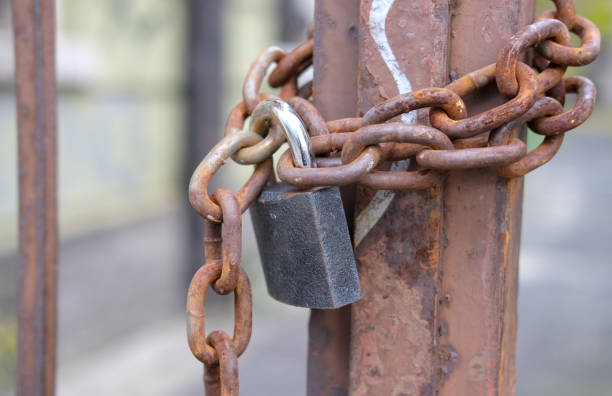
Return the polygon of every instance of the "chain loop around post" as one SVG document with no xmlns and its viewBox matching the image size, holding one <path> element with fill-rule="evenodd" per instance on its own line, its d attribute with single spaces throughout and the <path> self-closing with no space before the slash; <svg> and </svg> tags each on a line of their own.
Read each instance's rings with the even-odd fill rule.
<svg viewBox="0 0 612 396">
<path fill-rule="evenodd" d="M 524 142 L 516 138 L 512 138 L 509 143 L 501 146 L 474 148 L 469 148 L 458 150 L 426 150 L 417 154 L 416 159 L 418 164 L 426 169 L 448 170 L 457 169 L 464 169 L 490 167 L 498 167 L 507 165 L 517 161 L 526 155 L 526 147 Z"/>
<path fill-rule="evenodd" d="M 600 32 L 592 22 L 576 14 L 573 0 L 553 0 L 557 10 L 544 12 L 537 20 L 512 36 L 498 53 L 497 62 L 460 77 L 443 88 L 431 87 L 400 94 L 372 107 L 361 117 L 325 120 L 313 104 L 313 81 L 303 82 L 304 71 L 313 65 L 314 50 L 313 29 L 308 40 L 288 53 L 277 47 L 271 47 L 260 53 L 250 68 L 243 85 L 243 100 L 230 113 L 223 138 L 205 157 L 195 170 L 189 185 L 189 199 L 196 212 L 206 219 L 204 242 L 206 264 L 197 271 L 190 284 L 187 305 L 189 346 L 194 356 L 205 364 L 205 385 L 208 396 L 239 395 L 237 359 L 246 348 L 251 336 L 252 302 L 248 277 L 241 267 L 241 215 L 257 197 L 268 181 L 274 180 L 273 156 L 288 136 L 313 150 L 294 151 L 298 164 L 294 163 L 291 149 L 282 154 L 277 163 L 278 176 L 283 181 L 300 188 L 310 188 L 356 184 L 375 190 L 413 190 L 433 188 L 440 185 L 451 169 L 490 168 L 506 179 L 520 177 L 549 161 L 561 147 L 566 132 L 583 123 L 592 113 L 595 103 L 596 89 L 591 81 L 583 77 L 563 78 L 568 66 L 582 66 L 594 61 L 600 50 Z M 214 331 L 207 337 L 205 331 L 205 300 L 209 286 L 219 294 L 234 293 L 234 333 L 232 339 L 223 331 Z M 218 189 L 209 197 L 207 188 L 214 175 L 229 158 L 242 165 L 255 165 L 254 172 L 236 195 L 225 189 Z M 493 84 L 505 102 L 480 113 L 470 113 L 462 99 Z M 428 107 L 431 126 L 393 122 L 394 117 Z M 537 133 L 545 136 L 544 141 L 528 154 L 524 143 L 516 136 L 526 123 Z M 260 92 L 264 79 L 271 68 L 267 83 L 272 88 L 281 87 L 278 97 Z M 393 162 L 410 160 L 410 171 L 386 171 L 394 168 Z M 576 93 L 576 103 L 570 110 L 563 110 L 566 93 Z M 580 48 L 571 47 L 571 32 L 581 37 Z M 535 69 L 520 60 L 531 60 L 531 54 Z M 250 116 L 249 127 L 244 131 L 244 123 Z"/>
<path fill-rule="evenodd" d="M 571 41 L 568 29 L 562 22 L 552 19 L 546 19 L 527 26 L 513 36 L 498 54 L 495 73 L 497 86 L 500 93 L 505 96 L 512 97 L 516 95 L 519 91 L 519 83 L 517 79 L 517 65 L 522 54 L 526 49 L 532 47 L 546 39 L 552 38 L 559 43 L 565 46 L 569 45 Z M 565 72 L 566 66 L 562 66 L 560 76 Z"/>
<path fill-rule="evenodd" d="M 366 147 L 373 145 L 408 143 L 421 146 L 419 151 L 427 148 L 440 149 L 453 149 L 453 145 L 448 137 L 438 130 L 424 125 L 397 123 L 398 122 L 364 126 L 354 133 L 344 144 L 341 157 L 344 164 L 352 162 Z M 388 189 L 394 190 L 407 189 L 421 189 L 430 187 L 440 181 L 441 175 L 436 172 L 423 172 L 419 170 L 409 171 L 387 171 L 375 170 L 363 176 L 358 180 L 361 184 L 369 186 L 384 186 Z"/>
<path fill-rule="evenodd" d="M 367 111 L 362 120 L 362 125 L 367 125 L 384 123 L 394 117 L 404 113 L 408 113 L 414 110 L 429 107 L 439 107 L 454 120 L 464 119 L 467 115 L 467 109 L 461 97 L 451 90 L 444 88 L 428 88 L 402 94 L 373 106 L 370 110 Z"/>
<path fill-rule="evenodd" d="M 510 178 L 519 177 L 549 161 L 556 153 L 559 149 L 563 140 L 563 133 L 555 135 L 547 136 L 543 142 L 534 150 L 530 152 L 518 161 L 501 167 L 495 167 L 494 170 L 503 177 Z M 563 112 L 563 108 L 559 102 L 552 98 L 544 97 L 539 99 L 527 113 L 518 119 L 492 132 L 489 137 L 489 144 L 492 146 L 501 146 L 507 143 L 521 126 L 532 119 L 546 116 L 557 115 Z"/>
<path fill-rule="evenodd" d="M 526 64 L 521 62 L 517 64 L 519 87 L 518 95 L 501 105 L 465 119 L 457 120 L 450 118 L 448 114 L 439 108 L 431 108 L 430 113 L 430 119 L 432 126 L 442 131 L 451 138 L 468 138 L 501 126 L 525 113 L 532 106 L 536 99 L 538 86 L 534 71 Z M 495 80 L 496 65 L 492 64 L 468 74 L 449 84 L 446 88 L 452 90 L 462 98 L 490 84 Z"/>
<path fill-rule="evenodd" d="M 587 65 L 593 62 L 599 54 L 601 37 L 600 32 L 596 25 L 584 17 L 576 16 L 574 25 L 568 28 L 572 32 L 578 35 L 581 40 L 581 46 L 577 48 L 570 47 L 550 40 L 543 41 L 536 47 L 539 53 L 547 59 L 556 64 L 561 65 L 578 67 Z M 554 11 L 549 11 L 542 14 L 538 19 L 551 18 L 555 15 Z"/>
<path fill-rule="evenodd" d="M 596 92 L 596 88 L 592 81 L 587 78 L 578 76 L 565 78 L 563 82 L 566 93 L 577 93 L 576 103 L 573 108 L 561 114 L 548 117 L 542 117 L 534 120 L 529 123 L 530 128 L 536 133 L 548 136 L 558 134 L 565 131 L 573 129 L 585 122 L 592 113 L 595 105 Z"/>
</svg>

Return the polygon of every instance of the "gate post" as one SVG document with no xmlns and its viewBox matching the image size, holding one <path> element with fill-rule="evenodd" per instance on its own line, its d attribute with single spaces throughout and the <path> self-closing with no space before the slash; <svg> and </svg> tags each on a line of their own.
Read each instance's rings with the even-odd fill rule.
<svg viewBox="0 0 612 396">
<path fill-rule="evenodd" d="M 309 394 L 331 394 L 332 389 L 351 395 L 513 395 L 514 391 L 518 257 L 522 203 L 522 179 L 506 180 L 487 169 L 453 171 L 442 185 L 422 191 L 386 192 L 357 188 L 354 215 L 354 240 L 364 298 L 350 307 L 350 314 L 313 312 L 310 325 Z M 424 1 L 367 0 L 355 1 L 318 0 L 315 12 L 315 103 L 326 118 L 361 115 L 373 105 L 399 93 L 430 86 L 444 86 L 454 78 L 495 61 L 498 51 L 511 34 L 533 19 L 534 0 L 444 0 Z M 350 79 L 356 79 L 345 55 L 358 44 L 358 110 L 351 114 L 326 112 L 333 93 L 343 92 L 345 101 L 355 105 L 355 98 L 350 98 Z M 494 106 L 502 101 L 491 89 L 481 96 L 466 98 L 468 108 L 477 110 Z M 332 386 L 327 367 L 349 367 L 348 389 Z M 335 36 L 347 34 L 350 18 L 358 27 L 358 37 L 340 46 L 325 45 Z M 429 123 L 425 110 L 402 118 L 408 123 L 414 115 L 420 123 Z M 329 347 L 348 344 L 348 351 Z M 393 168 L 401 169 L 411 165 L 395 163 Z M 360 12 L 356 19 L 353 13 L 357 6 Z M 315 320 L 324 316 L 333 321 Z M 336 385 L 344 380 L 336 375 Z M 345 322 L 350 315 L 350 330 Z"/>
<path fill-rule="evenodd" d="M 362 289 L 363 299 L 352 305 L 351 314 L 350 395 L 437 395 L 438 362 L 437 337 L 439 324 L 438 313 L 438 299 L 440 295 L 440 265 L 443 212 L 443 188 L 439 185 L 429 189 L 410 191 L 375 191 L 363 188 L 358 189 L 356 206 L 355 237 L 355 250 Z M 360 14 L 359 69 L 359 113 L 363 114 L 375 104 L 401 93 L 432 86 L 444 86 L 447 82 L 451 10 L 449 0 L 421 0 L 409 2 L 389 0 L 362 0 Z M 428 123 L 428 110 L 420 110 L 401 117 L 404 123 Z M 408 160 L 394 165 L 397 170 L 409 168 Z"/>
<path fill-rule="evenodd" d="M 12 0 L 15 50 L 15 66 L 17 105 L 19 176 L 19 271 L 20 275 L 17 396 L 53 396 L 55 383 L 57 278 L 56 126 L 55 30 L 55 13 L 54 0 Z"/>
<path fill-rule="evenodd" d="M 323 117 L 328 120 L 355 116 L 357 105 L 358 40 L 359 8 L 359 0 L 315 0 L 315 28 L 314 69 L 313 88 L 316 93 L 314 97 L 314 104 Z M 309 325 L 309 344 L 307 394 L 311 396 L 329 396 L 346 395 L 348 391 L 350 306 L 335 310 L 312 310 Z M 354 201 L 354 187 L 341 187 L 341 192 L 349 227 L 352 228 L 352 216 Z"/>
<path fill-rule="evenodd" d="M 517 317 L 518 268 L 523 194 L 523 178 L 505 179 L 489 169 L 451 171 L 444 187 L 443 247 L 441 257 L 442 281 L 440 313 L 441 332 L 439 343 L 445 359 L 442 363 L 441 396 L 487 395 L 514 396 Z M 459 76 L 496 61 L 498 52 L 512 34 L 533 20 L 536 0 L 470 0 L 457 2 L 453 10 L 450 62 L 450 76 Z M 467 97 L 466 106 L 478 112 L 502 103 L 502 99 L 492 86 L 477 97 Z"/>
</svg>

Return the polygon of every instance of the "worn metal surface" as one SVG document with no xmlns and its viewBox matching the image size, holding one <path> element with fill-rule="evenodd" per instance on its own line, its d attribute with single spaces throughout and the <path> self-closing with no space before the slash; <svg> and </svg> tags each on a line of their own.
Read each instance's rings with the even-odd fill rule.
<svg viewBox="0 0 612 396">
<path fill-rule="evenodd" d="M 243 147 L 255 144 L 263 140 L 256 133 L 236 130 L 223 138 L 205 157 L 193 173 L 189 186 L 189 198 L 193 208 L 205 219 L 218 222 L 222 221 L 222 211 L 219 205 L 212 201 L 207 190 L 208 185 L 219 168 L 226 162 L 229 157 Z M 237 198 L 240 205 L 241 212 L 244 212 L 260 193 L 272 172 L 272 159 L 270 158 L 256 165 L 252 175 L 237 194 Z"/>
<path fill-rule="evenodd" d="M 338 187 L 330 187 L 304 191 L 283 183 L 280 183 L 265 189 L 251 207 L 251 215 L 269 294 L 276 299 L 287 304 L 309 308 L 324 309 L 338 308 L 358 300 L 361 295 L 355 260 Z"/>
<path fill-rule="evenodd" d="M 50 396 L 54 394 L 54 380 L 56 356 L 57 253 L 56 150 L 56 89 L 55 66 L 55 9 L 53 0 L 19 0 L 12 3 L 14 28 L 19 162 L 19 259 L 20 277 L 17 394 L 23 396 Z"/>
<path fill-rule="evenodd" d="M 354 0 L 315 0 L 315 28 L 314 69 L 313 88 L 316 92 L 313 98 L 316 108 L 326 120 L 355 116 L 358 96 L 357 86 L 359 2 Z M 348 394 L 349 350 L 349 330 L 350 306 L 335 310 L 312 310 L 309 325 L 309 340 L 307 396 L 333 396 Z M 354 188 L 350 186 L 341 189 L 347 223 L 351 230 L 353 221 Z"/>
<path fill-rule="evenodd" d="M 220 188 L 214 192 L 212 198 L 221 206 L 223 213 L 223 218 L 221 238 L 216 240 L 217 246 L 210 246 L 211 239 L 219 236 L 215 229 L 209 239 L 205 238 L 205 252 L 206 264 L 211 256 L 217 254 L 221 249 L 222 268 L 222 272 L 218 280 L 215 281 L 213 285 L 215 291 L 222 295 L 227 294 L 236 289 L 238 280 L 239 271 L 242 255 L 242 221 L 239 203 L 236 197 L 230 190 Z M 214 225 L 208 225 L 204 230 L 209 230 Z M 211 223 L 208 219 L 204 221 Z M 212 253 L 207 251 L 212 249 Z"/>
<path fill-rule="evenodd" d="M 440 396 L 493 395 L 514 395 L 514 363 L 516 336 L 516 309 L 518 261 L 522 204 L 522 179 L 505 180 L 488 169 L 451 171 L 444 187 L 443 242 L 441 253 L 442 275 L 442 289 L 439 296 Z M 453 12 L 450 64 L 452 75 L 461 75 L 495 61 L 497 53 L 511 35 L 533 19 L 534 1 L 473 0 L 456 2 Z M 480 95 L 466 98 L 466 104 L 476 112 L 502 102 L 502 97 L 486 89 Z"/>
<path fill-rule="evenodd" d="M 187 317 L 187 333 L 189 346 L 194 356 L 206 365 L 211 366 L 220 362 L 216 349 L 206 342 L 205 321 L 205 304 L 208 288 L 221 276 L 222 266 L 221 260 L 216 260 L 200 267 L 194 276 L 189 287 L 186 307 Z M 244 352 L 250 340 L 252 328 L 252 300 L 250 282 L 244 270 L 239 266 L 237 286 L 234 292 L 234 334 L 232 340 L 235 353 L 238 357 Z"/>
<path fill-rule="evenodd" d="M 239 387 L 238 364 L 237 355 L 232 344 L 232 341 L 226 333 L 221 331 L 213 331 L 207 338 L 207 342 L 215 349 L 219 358 L 218 364 L 205 368 L 205 388 L 206 396 L 239 396 Z M 212 374 L 218 374 L 213 379 Z"/>
<path fill-rule="evenodd" d="M 351 314 L 350 395 L 434 395 L 437 372 L 437 355 L 436 346 L 439 278 L 440 225 L 442 212 L 440 186 L 419 191 L 403 191 L 390 196 L 391 201 L 387 208 L 384 204 L 389 196 L 379 199 L 372 190 L 360 188 L 357 197 L 356 215 L 359 223 L 355 225 L 366 229 L 365 237 L 355 248 L 364 299 L 352 305 Z M 359 109 L 361 114 L 366 113 L 371 107 L 400 93 L 408 79 L 412 89 L 446 85 L 450 10 L 448 1 L 420 1 L 409 4 L 403 2 L 363 0 L 361 4 L 359 69 Z M 420 121 L 426 121 L 427 111 L 418 116 Z M 380 34 L 386 35 L 386 48 L 380 49 L 385 40 Z M 384 7 L 389 7 L 386 15 L 377 15 L 385 11 Z M 395 56 L 395 66 L 389 52 Z"/>
</svg>

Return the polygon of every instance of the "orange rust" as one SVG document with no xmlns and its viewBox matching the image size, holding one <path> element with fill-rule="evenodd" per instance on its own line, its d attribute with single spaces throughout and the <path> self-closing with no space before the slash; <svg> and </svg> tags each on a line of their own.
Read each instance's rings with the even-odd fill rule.
<svg viewBox="0 0 612 396">
<path fill-rule="evenodd" d="M 483 0 L 456 4 L 451 58 L 452 76 L 482 65 L 502 46 L 496 63 L 469 73 L 443 88 L 426 88 L 395 96 L 396 83 L 378 55 L 378 48 L 364 24 L 360 29 L 359 110 L 366 115 L 325 122 L 331 116 L 354 117 L 351 90 L 358 73 L 316 73 L 314 80 L 299 88 L 296 79 L 311 63 L 328 66 L 356 56 L 358 51 L 320 52 L 314 59 L 311 53 L 324 45 L 320 35 L 287 55 L 274 47 L 263 52 L 252 66 L 243 89 L 244 101 L 231 112 L 224 140 L 202 161 L 190 183 L 190 200 L 198 213 L 208 219 L 205 245 L 208 270 L 199 271 L 191 284 L 206 285 L 197 297 L 204 302 L 207 285 L 214 281 L 215 290 L 224 294 L 234 289 L 239 301 L 243 270 L 236 279 L 240 253 L 236 247 L 240 216 L 272 175 L 271 155 L 282 141 L 274 125 L 261 124 L 249 132 L 240 131 L 247 116 L 265 95 L 258 93 L 268 65 L 279 62 L 270 79 L 272 85 L 283 85 L 280 95 L 296 109 L 307 125 L 316 154 L 330 155 L 316 160 L 325 167 L 317 169 L 295 169 L 287 152 L 281 157 L 278 168 L 280 179 L 304 187 L 360 184 L 357 208 L 362 210 L 377 189 L 414 190 L 397 197 L 387 211 L 401 216 L 383 218 L 384 227 L 374 223 L 360 253 L 360 268 L 368 274 L 363 300 L 352 316 L 351 395 L 396 392 L 445 395 L 450 388 L 459 395 L 513 393 L 514 347 L 516 336 L 516 268 L 522 184 L 518 177 L 551 159 L 562 144 L 563 134 L 586 120 L 594 106 L 595 90 L 591 81 L 580 77 L 561 80 L 567 66 L 592 62 L 599 51 L 599 32 L 591 22 L 575 15 L 572 0 L 556 0 L 558 20 L 542 20 L 518 32 L 509 42 L 504 42 L 509 26 L 524 25 L 530 16 L 532 2 L 508 7 Z M 404 38 L 413 29 L 412 46 L 394 46 L 397 59 L 422 59 L 415 63 L 401 61 L 415 87 L 446 84 L 450 16 L 448 0 L 435 0 L 419 9 L 390 9 L 390 19 L 398 18 L 394 13 L 417 13 L 416 24 L 388 24 L 388 39 Z M 334 325 L 334 353 L 314 348 L 310 356 L 324 367 L 334 372 L 321 388 L 309 386 L 309 394 L 331 394 L 332 390 L 346 391 L 346 380 L 340 371 L 349 369 L 346 360 L 348 311 L 342 314 L 313 315 L 312 329 Z M 191 312 L 190 347 L 195 343 L 196 356 L 207 361 L 206 382 L 211 392 L 230 394 L 214 384 L 224 381 L 210 346 L 204 342 L 204 310 L 198 311 L 190 295 Z M 236 196 L 225 190 L 215 191 L 212 201 L 205 190 L 214 174 L 229 156 L 241 164 L 257 163 L 255 173 Z M 484 28 L 490 40 L 482 46 L 493 49 L 473 58 L 465 57 L 474 38 L 482 38 L 481 24 L 466 23 L 465 17 L 488 7 L 500 20 Z M 337 103 L 318 112 L 306 98 L 321 87 L 320 78 L 349 82 L 341 95 L 324 95 L 328 103 L 338 96 Z M 236 311 L 249 316 L 248 324 L 236 316 L 234 346 L 222 332 L 214 343 L 229 350 L 246 347 L 243 334 L 250 333 L 250 298 L 244 304 L 236 303 Z M 431 106 L 429 118 L 435 128 L 397 123 L 381 124 L 403 113 Z M 536 132 L 546 135 L 544 142 L 530 154 L 514 131 L 527 121 L 534 125 Z M 414 156 L 418 165 L 452 172 L 417 169 L 410 172 L 385 172 L 389 161 L 404 160 Z M 536 46 L 540 54 L 535 57 L 540 75 L 518 60 L 523 50 Z M 502 104 L 469 117 L 463 98 L 469 102 L 497 102 Z M 546 94 L 564 102 L 565 91 L 578 93 L 576 107 L 564 113 L 556 100 L 542 96 Z M 463 313 L 475 322 L 478 337 L 466 334 L 456 313 L 471 304 Z M 391 299 L 409 303 L 408 320 L 398 312 L 384 313 Z M 408 366 L 387 350 L 420 350 Z M 483 89 L 495 80 L 501 93 L 514 97 L 504 103 L 490 98 L 491 89 Z M 372 0 L 361 1 L 361 16 L 352 23 L 368 21 Z M 581 48 L 569 48 L 568 29 L 582 37 Z M 341 48 L 356 48 L 356 28 L 347 26 L 348 37 L 355 40 Z M 460 171 L 466 168 L 491 168 L 514 181 L 502 179 L 487 169 Z M 344 203 L 350 225 L 353 205 L 350 199 Z M 374 323 L 387 331 L 381 338 L 371 330 Z M 222 228 L 212 222 L 224 221 L 223 211 L 233 215 Z M 482 242 L 474 246 L 457 242 L 465 237 Z M 402 229 L 405 214 L 413 220 L 409 229 Z M 455 264 L 468 261 L 463 272 L 456 272 Z M 426 112 L 419 110 L 420 122 L 427 122 Z M 441 300 L 437 297 L 441 287 L 448 288 Z M 354 194 L 354 186 L 347 187 L 343 195 Z M 386 383 L 382 372 L 396 383 Z M 346 70 L 357 61 L 345 61 Z M 475 222 L 484 228 L 465 227 Z M 381 303 L 371 297 L 383 294 Z M 496 239 L 499 249 L 493 249 L 492 239 Z M 330 35 L 324 43 L 336 43 Z M 406 343 L 405 327 L 412 343 Z M 469 94 L 482 89 L 477 98 Z M 467 33 L 468 40 L 456 38 Z M 376 283 L 391 285 L 381 289 Z M 467 385 L 456 378 L 468 379 Z M 408 256 L 415 261 L 402 262 Z M 417 369 L 407 374 L 405 368 Z"/>
<path fill-rule="evenodd" d="M 541 43 L 537 48 L 538 52 L 547 59 L 556 64 L 567 66 L 583 66 L 592 63 L 596 58 L 600 51 L 600 43 L 601 39 L 599 30 L 595 24 L 583 17 L 576 15 L 573 25 L 568 25 L 568 28 L 579 36 L 581 40 L 581 46 L 578 48 L 573 48 L 553 41 L 547 40 Z M 555 11 L 548 11 L 539 16 L 538 20 L 554 17 Z"/>
<path fill-rule="evenodd" d="M 218 357 L 214 348 L 206 342 L 205 325 L 205 308 L 206 294 L 209 286 L 220 277 L 223 264 L 219 259 L 206 264 L 199 269 L 194 276 L 189 286 L 187 302 L 188 341 L 190 349 L 197 359 L 210 366 L 218 363 Z M 238 279 L 237 286 L 234 291 L 235 297 L 234 302 L 234 326 L 233 347 L 237 356 L 241 355 L 249 343 L 252 327 L 252 308 L 250 283 L 246 274 L 242 268 L 238 267 Z"/>
<path fill-rule="evenodd" d="M 243 99 L 250 114 L 259 102 L 260 92 L 261 85 L 266 74 L 268 67 L 273 63 L 278 63 L 282 58 L 286 56 L 285 52 L 281 49 L 277 47 L 269 47 L 260 53 L 256 59 L 252 64 L 248 72 L 243 85 Z"/>
<path fill-rule="evenodd" d="M 502 95 L 509 97 L 516 95 L 519 91 L 519 83 L 517 80 L 517 66 L 520 57 L 525 49 L 532 47 L 546 39 L 553 38 L 563 46 L 568 46 L 571 41 L 568 29 L 561 21 L 553 19 L 544 19 L 536 22 L 523 28 L 520 31 L 510 38 L 509 42 L 499 51 L 496 66 L 496 81 L 498 89 Z"/>
<path fill-rule="evenodd" d="M 213 286 L 216 292 L 223 295 L 227 294 L 236 289 L 239 275 L 238 268 L 241 261 L 242 235 L 242 225 L 240 207 L 237 197 L 229 190 L 220 188 L 216 190 L 212 197 L 221 207 L 223 214 L 222 241 L 222 272 L 218 280 L 214 282 Z M 205 256 L 207 255 L 205 245 Z"/>
<path fill-rule="evenodd" d="M 536 99 L 538 83 L 534 73 L 530 67 L 520 61 L 517 66 L 517 73 L 519 84 L 519 90 L 516 96 L 502 105 L 462 120 L 453 120 L 443 110 L 436 108 L 430 110 L 430 120 L 433 126 L 443 131 L 451 138 L 467 138 L 498 127 L 524 114 L 532 106 Z M 496 65 L 489 65 L 465 76 L 448 85 L 447 88 L 456 92 L 459 96 L 463 97 L 494 81 Z"/>
<path fill-rule="evenodd" d="M 276 67 L 268 77 L 268 82 L 271 87 L 278 87 L 286 83 L 291 77 L 295 76 L 300 68 L 304 68 L 304 63 L 311 64 L 311 61 L 314 49 L 314 39 L 309 39 L 284 56 L 278 61 Z"/>
</svg>

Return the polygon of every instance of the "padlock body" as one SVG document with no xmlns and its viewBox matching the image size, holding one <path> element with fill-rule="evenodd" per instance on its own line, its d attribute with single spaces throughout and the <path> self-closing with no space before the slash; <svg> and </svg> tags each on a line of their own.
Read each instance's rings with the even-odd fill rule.
<svg viewBox="0 0 612 396">
<path fill-rule="evenodd" d="M 250 211 L 269 294 L 275 299 L 291 305 L 310 308 L 325 309 L 337 308 L 361 299 L 361 293 L 354 255 L 338 186 L 305 190 L 300 190 L 284 183 L 278 183 L 264 189 L 258 198 L 250 207 Z"/>
</svg>

